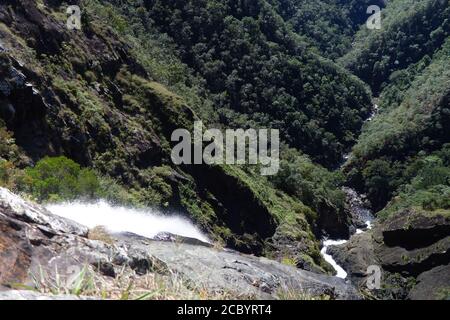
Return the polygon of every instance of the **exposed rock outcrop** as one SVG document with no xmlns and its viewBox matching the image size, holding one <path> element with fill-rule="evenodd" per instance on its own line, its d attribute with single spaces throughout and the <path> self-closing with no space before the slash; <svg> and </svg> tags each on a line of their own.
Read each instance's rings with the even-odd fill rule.
<svg viewBox="0 0 450 320">
<path fill-rule="evenodd" d="M 328 249 L 335 259 L 349 274 L 350 278 L 354 284 L 361 287 L 365 285 L 367 267 L 371 265 L 378 265 L 383 269 L 382 282 L 382 288 L 376 293 L 379 297 L 384 298 L 437 299 L 448 298 L 450 286 L 449 276 L 450 252 L 450 217 L 437 213 L 426 213 L 413 210 L 404 210 L 381 222 L 374 224 L 373 229 L 366 233 L 355 235 L 346 244 Z"/>
<path fill-rule="evenodd" d="M 230 292 L 237 295 L 259 298 L 274 298 L 280 290 L 286 289 L 299 291 L 312 296 L 326 295 L 338 299 L 356 299 L 361 298 L 355 288 L 341 279 L 297 269 L 268 259 L 245 255 L 230 250 L 221 250 L 180 238 L 166 234 L 159 235 L 158 239 L 167 241 L 157 241 L 130 234 L 113 234 L 114 242 L 110 243 L 88 239 L 88 230 L 79 224 L 53 215 L 42 207 L 23 200 L 5 189 L 0 188 L 0 284 L 6 289 L 21 286 L 36 287 L 32 279 L 41 274 L 58 275 L 69 275 L 71 269 L 89 266 L 102 277 L 115 278 L 122 268 L 131 268 L 137 277 L 150 273 L 177 274 L 188 284 L 202 287 L 211 292 Z M 45 299 L 50 297 L 28 292 L 7 290 L 7 292 L 0 294 L 0 298 L 11 299 Z M 57 299 L 73 297 L 54 297 Z"/>
<path fill-rule="evenodd" d="M 367 274 L 367 268 L 371 265 L 378 265 L 378 262 L 374 252 L 374 244 L 371 233 L 367 232 L 366 233 L 356 234 L 351 237 L 350 241 L 342 245 L 336 246 L 330 246 L 327 251 L 332 255 L 335 260 L 347 273 L 350 280 L 358 287 L 364 287 L 365 285 Z"/>
<path fill-rule="evenodd" d="M 448 300 L 450 297 L 450 264 L 437 267 L 423 273 L 417 278 L 417 283 L 414 287 L 409 293 L 408 298 L 412 299 L 421 300 L 446 299 Z"/>
</svg>

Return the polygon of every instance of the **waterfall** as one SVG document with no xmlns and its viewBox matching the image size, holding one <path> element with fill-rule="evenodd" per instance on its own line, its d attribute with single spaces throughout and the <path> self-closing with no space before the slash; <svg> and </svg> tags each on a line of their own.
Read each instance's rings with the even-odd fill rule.
<svg viewBox="0 0 450 320">
<path fill-rule="evenodd" d="M 180 216 L 174 215 L 163 215 L 156 210 L 148 208 L 140 210 L 117 206 L 113 206 L 105 201 L 101 200 L 94 203 L 71 202 L 69 203 L 51 204 L 46 207 L 51 213 L 74 221 L 90 228 L 101 226 L 112 232 L 129 232 L 152 239 L 158 234 L 162 232 L 166 232 L 177 235 L 190 238 L 194 238 L 204 242 L 209 242 L 208 238 L 189 220 Z"/>
</svg>

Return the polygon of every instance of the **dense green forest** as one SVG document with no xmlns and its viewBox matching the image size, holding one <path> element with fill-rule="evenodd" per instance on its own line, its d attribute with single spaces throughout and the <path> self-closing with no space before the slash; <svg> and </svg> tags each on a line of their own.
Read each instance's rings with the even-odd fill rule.
<svg viewBox="0 0 450 320">
<path fill-rule="evenodd" d="M 272 0 L 270 2 L 278 12 L 301 38 L 315 48 L 319 54 L 334 60 L 348 52 L 352 45 L 353 39 L 356 32 L 366 21 L 368 17 L 367 8 L 371 5 L 376 5 L 383 9 L 385 5 L 385 1 L 381 0 L 315 0 Z"/>
<path fill-rule="evenodd" d="M 217 242 L 244 252 L 292 261 L 299 267 L 318 272 L 331 272 L 331 268 L 320 255 L 320 238 L 327 237 L 343 238 L 349 235 L 350 219 L 342 186 L 348 186 L 367 196 L 375 213 L 383 219 L 405 208 L 417 208 L 427 213 L 450 213 L 450 8 L 448 0 L 153 0 L 74 0 L 81 8 L 83 29 L 69 32 L 65 27 L 67 2 L 58 0 L 3 0 L 0 13 L 0 184 L 40 202 L 100 198 L 123 204 L 157 207 L 164 211 L 178 211 L 190 217 Z M 171 133 L 176 128 L 192 129 L 193 122 L 199 119 L 212 128 L 279 128 L 282 141 L 280 171 L 273 177 L 261 177 L 254 166 L 176 166 L 170 161 Z M 382 9 L 382 30 L 368 30 L 365 25 L 368 5 L 379 5 Z M 377 104 L 379 109 L 373 120 L 367 121 Z"/>
<path fill-rule="evenodd" d="M 233 127 L 267 126 L 280 129 L 282 138 L 291 146 L 302 150 L 318 162 L 329 167 L 335 167 L 348 149 L 355 141 L 363 121 L 370 112 L 371 104 L 369 92 L 362 82 L 331 62 L 324 59 L 307 49 L 308 44 L 295 34 L 274 8 L 265 1 L 242 2 L 238 1 L 110 1 L 114 6 L 140 20 L 133 30 L 133 34 L 139 34 L 156 30 L 170 36 L 176 46 L 177 55 L 196 74 L 200 76 L 214 106 L 214 111 L 222 124 Z"/>
<path fill-rule="evenodd" d="M 382 15 L 382 29 L 377 32 L 362 28 L 355 38 L 352 50 L 341 59 L 341 63 L 363 80 L 370 85 L 375 94 L 379 94 L 385 84 L 394 71 L 405 69 L 410 65 L 419 62 L 425 55 L 432 55 L 443 43 L 448 36 L 450 29 L 450 8 L 447 0 L 430 0 L 426 1 L 404 0 L 391 1 Z"/>
<path fill-rule="evenodd" d="M 450 135 L 450 109 L 449 105 L 450 85 L 449 61 L 450 53 L 450 44 L 448 37 L 450 30 L 448 18 L 450 12 L 447 1 L 424 1 L 412 4 L 407 1 L 397 1 L 386 8 L 386 27 L 380 34 L 364 38 L 368 31 L 362 31 L 357 36 L 357 43 L 344 59 L 353 59 L 353 65 L 363 69 L 370 65 L 370 58 L 363 56 L 368 54 L 371 45 L 379 48 L 370 54 L 376 62 L 372 71 L 357 69 L 371 77 L 367 80 L 376 92 L 382 87 L 378 101 L 381 112 L 373 121 L 366 125 L 353 153 L 353 157 L 348 164 L 350 181 L 368 194 L 377 211 L 382 209 L 391 198 L 400 192 L 414 202 L 414 190 L 433 188 L 427 201 L 437 201 L 445 198 L 445 187 L 437 191 L 436 186 L 448 186 L 448 162 L 445 157 Z M 364 59 L 364 65 L 358 65 L 358 59 Z M 413 183 L 420 180 L 427 180 L 425 184 Z M 382 52 L 395 52 L 395 55 L 387 55 Z M 406 28 L 418 28 L 417 33 Z M 401 36 L 407 30 L 410 37 Z M 433 19 L 428 19 L 426 15 L 433 15 Z M 415 50 L 416 54 L 411 54 L 410 50 Z M 441 160 L 435 158 L 439 153 Z M 395 39 L 401 37 L 401 42 Z"/>
</svg>

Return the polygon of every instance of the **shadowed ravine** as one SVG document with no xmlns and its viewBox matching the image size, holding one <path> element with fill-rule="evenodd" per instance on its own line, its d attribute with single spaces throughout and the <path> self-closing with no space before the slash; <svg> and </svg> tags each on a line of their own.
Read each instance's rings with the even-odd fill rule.
<svg viewBox="0 0 450 320">
<path fill-rule="evenodd" d="M 347 200 L 350 212 L 352 216 L 357 221 L 357 224 L 361 224 L 362 221 L 365 226 L 365 230 L 360 229 L 356 229 L 355 234 L 360 234 L 365 232 L 366 230 L 370 230 L 372 227 L 373 216 L 371 211 L 365 206 L 362 197 L 357 192 L 352 189 L 344 188 L 344 192 L 345 192 L 347 196 Z M 320 252 L 325 260 L 333 267 L 336 272 L 336 277 L 344 279 L 348 278 L 347 277 L 347 273 L 334 259 L 332 255 L 328 251 L 329 246 L 337 246 L 342 245 L 348 242 L 348 240 L 339 240 L 323 239 L 323 246 Z"/>
</svg>

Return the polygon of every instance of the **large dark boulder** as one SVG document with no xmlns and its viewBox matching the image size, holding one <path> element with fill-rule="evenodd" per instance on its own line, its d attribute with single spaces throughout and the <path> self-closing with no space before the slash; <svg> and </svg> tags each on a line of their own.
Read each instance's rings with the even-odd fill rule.
<svg viewBox="0 0 450 320">
<path fill-rule="evenodd" d="M 414 287 L 409 293 L 409 298 L 415 300 L 424 300 L 443 299 L 450 300 L 450 264 L 437 267 L 423 273 L 417 278 L 417 283 Z"/>
</svg>

